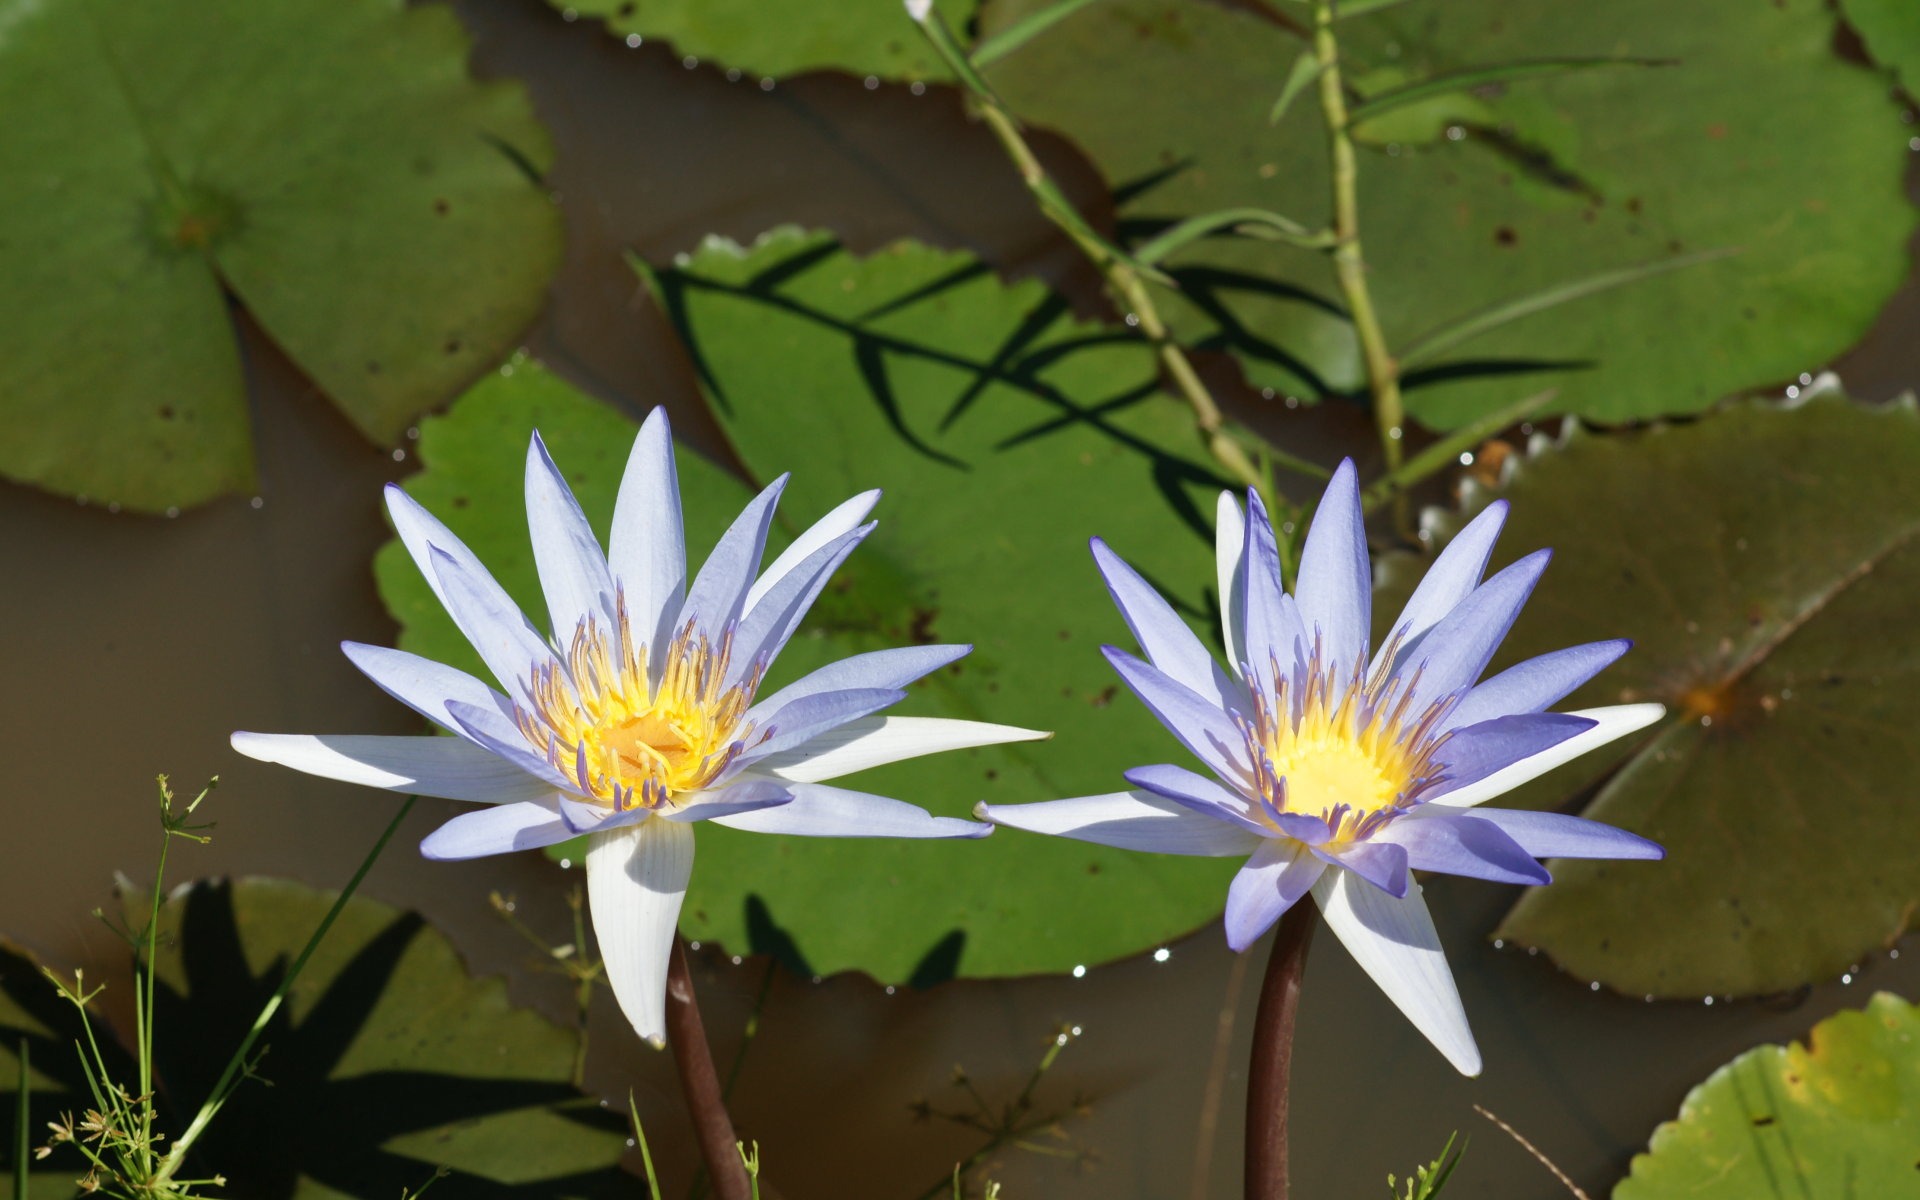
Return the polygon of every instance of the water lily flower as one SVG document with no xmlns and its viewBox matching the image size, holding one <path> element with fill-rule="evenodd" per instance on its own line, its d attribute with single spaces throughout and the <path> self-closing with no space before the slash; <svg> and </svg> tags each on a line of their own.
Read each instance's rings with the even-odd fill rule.
<svg viewBox="0 0 1920 1200">
<path fill-rule="evenodd" d="M 1223 669 L 1166 601 L 1097 538 L 1092 551 L 1112 596 L 1147 660 L 1110 646 L 1103 651 L 1129 688 L 1213 776 L 1164 763 L 1126 771 L 1130 791 L 1023 805 L 980 805 L 976 813 L 998 824 L 1130 849 L 1185 855 L 1249 856 L 1228 889 L 1224 921 L 1229 946 L 1243 951 L 1309 892 L 1333 931 L 1385 993 L 1458 1070 L 1477 1075 L 1481 1060 L 1413 869 L 1512 883 L 1547 884 L 1541 857 L 1655 859 L 1662 848 L 1636 835 L 1570 815 L 1481 807 L 1485 802 L 1587 751 L 1648 725 L 1664 713 L 1658 704 L 1629 704 L 1562 714 L 1544 711 L 1624 653 L 1627 641 L 1590 643 L 1536 657 L 1482 681 L 1480 677 L 1548 562 L 1541 550 L 1482 580 L 1507 504 L 1490 504 L 1439 554 L 1379 649 L 1370 648 L 1372 582 L 1355 469 L 1345 461 L 1330 484 L 1307 536 L 1293 594 L 1284 593 L 1273 528 L 1257 494 L 1249 492 L 1246 517 L 1229 493 L 1219 499 L 1216 543 L 1223 638 L 1231 671 Z"/>
<path fill-rule="evenodd" d="M 758 694 L 766 673 L 840 563 L 875 527 L 864 521 L 880 495 L 872 490 L 844 502 L 799 536 L 764 572 L 758 570 L 785 475 L 752 499 L 689 583 L 671 434 L 665 413 L 657 409 L 641 428 L 621 482 L 606 554 L 536 432 L 525 467 L 528 523 L 552 637 L 531 623 L 463 543 L 396 485 L 385 492 L 392 524 L 428 583 L 500 686 L 403 650 L 347 642 L 342 649 L 374 683 L 454 736 L 232 735 L 238 752 L 316 775 L 387 789 L 488 805 L 449 820 L 420 844 L 425 857 L 450 861 L 547 846 L 584 834 L 590 911 L 610 985 L 639 1035 L 661 1043 L 669 954 L 694 857 L 693 823 L 704 820 L 743 831 L 804 836 L 970 838 L 990 833 L 991 825 L 938 816 L 902 801 L 826 785 L 824 780 L 919 755 L 1049 736 L 1035 731 L 971 721 L 879 715 L 904 697 L 906 685 L 964 656 L 969 645 L 913 646 L 859 654 L 816 669 L 766 697 Z"/>
</svg>

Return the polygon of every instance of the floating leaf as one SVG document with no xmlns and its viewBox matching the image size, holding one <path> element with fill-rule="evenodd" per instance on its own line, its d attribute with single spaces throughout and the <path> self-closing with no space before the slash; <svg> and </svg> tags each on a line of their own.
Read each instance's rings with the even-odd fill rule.
<svg viewBox="0 0 1920 1200">
<path fill-rule="evenodd" d="M 187 505 L 252 483 L 245 383 L 228 301 L 238 302 L 371 440 L 386 443 L 501 355 L 536 313 L 559 252 L 558 217 L 529 170 L 545 167 L 548 144 L 517 84 L 475 84 L 464 74 L 468 40 L 449 8 L 374 0 L 296 0 L 264 5 L 225 0 L 51 0 L 0 5 L 0 170 L 10 201 L 0 233 L 0 311 L 1 472 L 15 479 L 147 510 Z"/>
<path fill-rule="evenodd" d="M 1910 402 L 1875 410 L 1830 396 L 1787 408 L 1751 403 L 1690 424 L 1613 437 L 1578 434 L 1559 447 L 1540 445 L 1496 492 L 1470 487 L 1462 510 L 1434 523 L 1440 541 L 1497 496 L 1513 504 L 1499 562 L 1546 545 L 1558 555 L 1491 669 L 1564 645 L 1626 635 L 1636 647 L 1562 707 L 1658 699 L 1671 715 L 1642 737 L 1563 767 L 1530 792 L 1534 804 L 1557 805 L 1592 782 L 1605 781 L 1584 814 L 1653 837 L 1669 850 L 1661 865 L 1559 862 L 1554 885 L 1526 892 L 1498 932 L 1501 938 L 1546 949 L 1568 970 L 1633 995 L 1767 994 L 1836 975 L 1903 932 L 1920 901 L 1913 849 L 1920 834 L 1920 643 L 1911 634 L 1920 603 L 1920 414 Z M 1410 589 L 1418 565 L 1402 555 L 1384 564 L 1382 610 Z"/>
<path fill-rule="evenodd" d="M 1806 1045 L 1762 1046 L 1734 1059 L 1688 1093 L 1676 1120 L 1661 1125 L 1614 1192 L 1613 1200 L 1746 1200 L 1758 1197 L 1893 1197 L 1913 1195 L 1920 1158 L 1920 1010 L 1892 994 L 1878 992 L 1863 1010 L 1843 1011 L 1815 1025 Z"/>
<path fill-rule="evenodd" d="M 1847 20 L 1861 36 L 1874 60 L 1892 69 L 1909 96 L 1920 93 L 1920 11 L 1908 0 L 1843 0 L 1840 6 Z"/>
<path fill-rule="evenodd" d="M 1905 129 L 1881 79 L 1833 54 L 1834 14 L 1820 0 L 1787 0 L 1758 8 L 1739 0 L 1676 6 L 1652 0 L 1603 5 L 1464 0 L 1383 10 L 1339 24 L 1348 82 L 1394 78 L 1408 88 L 1489 62 L 1592 57 L 1678 60 L 1663 69 L 1587 71 L 1446 95 L 1459 137 L 1360 152 L 1361 223 L 1373 298 L 1393 347 L 1456 317 L 1607 272 L 1702 250 L 1738 247 L 1739 255 L 1597 294 L 1490 331 L 1407 380 L 1410 412 L 1443 428 L 1553 386 L 1564 409 L 1609 422 L 1702 409 L 1728 393 L 1789 377 L 1843 350 L 1862 334 L 1903 276 L 1914 213 L 1902 196 Z M 1081 10 L 993 66 L 988 77 L 1021 117 L 1074 138 L 1122 193 L 1121 231 L 1138 237 L 1196 214 L 1255 204 L 1310 221 L 1330 208 L 1325 134 L 1300 112 L 1276 130 L 1266 116 L 1302 46 L 1298 35 L 1246 8 L 1156 0 L 1113 0 Z M 1325 256 L 1235 241 L 1196 244 L 1166 265 L 1181 285 L 1170 315 L 1184 340 L 1232 348 L 1257 383 L 1307 397 L 1364 390 L 1365 369 Z M 994 0 L 981 14 L 984 35 L 1017 20 L 1040 0 Z M 1431 136 L 1433 110 L 1405 135 Z"/>
<path fill-rule="evenodd" d="M 1181 753 L 1110 674 L 1097 646 L 1130 641 L 1086 554 L 1086 538 L 1099 532 L 1196 615 L 1213 578 L 1210 525 L 1217 480 L 1183 450 L 1198 441 L 1179 405 L 1158 391 L 1152 353 L 1127 330 L 1074 322 L 1063 299 L 1032 282 L 1006 287 L 974 258 L 904 244 L 858 260 L 821 235 L 773 234 L 749 250 L 716 242 L 654 281 L 683 332 L 733 446 L 756 478 L 794 471 L 781 509 L 791 523 L 809 521 L 860 489 L 883 486 L 879 531 L 854 554 L 775 668 L 786 679 L 847 653 L 926 640 L 973 642 L 973 655 L 914 689 L 897 711 L 1055 728 L 1055 741 L 938 756 L 853 777 L 847 783 L 961 816 L 978 800 L 1019 801 L 1119 790 L 1123 768 Z M 1005 831 L 978 843 L 774 838 L 702 825 L 683 931 L 745 949 L 757 895 L 816 972 L 860 968 L 894 983 L 951 957 L 965 976 L 1057 971 L 1139 950 L 1188 930 L 1219 912 L 1232 862 L 1134 854 Z M 632 425 L 521 364 L 423 426 L 413 494 L 448 519 L 524 605 L 536 600 L 518 479 L 529 429 L 537 424 L 604 535 Z M 402 644 L 425 655 L 473 662 L 409 564 L 389 545 L 378 563 L 383 595 L 403 626 Z M 696 558 L 732 517 L 746 493 L 684 450 L 680 473 Z"/>
<path fill-rule="evenodd" d="M 814 0 L 548 0 L 555 7 L 578 16 L 605 20 L 608 31 L 638 46 L 636 39 L 664 39 L 682 54 L 719 63 L 756 77 L 784 77 L 814 70 L 838 70 L 892 80 L 944 80 L 950 75 L 897 0 L 842 0 L 826 11 Z M 964 30 L 972 20 L 979 0 L 946 0 L 939 7 L 951 25 Z"/>
</svg>

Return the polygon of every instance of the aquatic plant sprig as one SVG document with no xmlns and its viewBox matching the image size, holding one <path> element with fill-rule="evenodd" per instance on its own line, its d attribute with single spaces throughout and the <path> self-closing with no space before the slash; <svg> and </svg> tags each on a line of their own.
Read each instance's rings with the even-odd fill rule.
<svg viewBox="0 0 1920 1200">
<path fill-rule="evenodd" d="M 877 489 L 849 498 L 805 531 L 761 571 L 784 475 L 749 502 L 690 580 L 669 419 L 656 408 L 636 438 L 617 498 L 605 551 L 537 432 L 528 444 L 525 490 L 530 537 L 551 631 L 535 628 L 462 540 L 397 486 L 387 488 L 387 508 L 403 547 L 500 686 L 404 651 L 346 642 L 346 655 L 380 687 L 455 737 L 235 733 L 231 742 L 243 754 L 328 778 L 483 805 L 447 821 L 420 844 L 425 857 L 453 861 L 548 846 L 585 835 L 588 906 L 607 981 L 636 1034 L 658 1046 L 671 1045 L 685 1085 L 715 1078 L 685 973 L 676 927 L 692 869 L 696 821 L 778 836 L 977 838 L 993 830 L 973 820 L 937 816 L 903 801 L 824 784 L 845 774 L 934 753 L 1044 738 L 1045 732 L 964 720 L 883 716 L 910 684 L 964 657 L 969 645 L 916 645 L 872 652 L 832 662 L 763 698 L 759 693 L 767 673 L 841 563 L 871 532 Z M 737 1200 L 749 1192 L 717 1087 L 685 1089 L 722 1200 Z"/>
<path fill-rule="evenodd" d="M 1284 590 L 1274 530 L 1257 494 L 1249 492 L 1244 515 L 1230 493 L 1218 505 L 1217 554 L 1225 669 L 1160 594 L 1097 538 L 1092 551 L 1113 599 L 1145 653 L 1144 660 L 1112 646 L 1103 650 L 1125 683 L 1212 776 L 1167 763 L 1126 771 L 1130 791 L 1030 804 L 979 806 L 978 814 L 998 824 L 1129 849 L 1199 856 L 1249 856 L 1227 892 L 1224 926 L 1230 948 L 1243 952 L 1279 921 L 1283 924 L 1263 987 L 1249 1087 L 1249 1196 L 1284 1197 L 1286 1079 L 1293 1005 L 1315 913 L 1298 902 L 1311 895 L 1327 924 L 1404 1015 L 1465 1075 L 1482 1065 L 1414 869 L 1527 885 L 1550 881 L 1540 857 L 1658 859 L 1662 848 L 1636 835 L 1569 815 L 1483 807 L 1485 802 L 1591 749 L 1647 726 L 1665 711 L 1659 704 L 1626 704 L 1565 714 L 1546 710 L 1627 651 L 1624 639 L 1576 646 L 1530 659 L 1483 681 L 1483 673 L 1548 562 L 1540 550 L 1483 579 L 1507 506 L 1497 502 L 1478 515 L 1440 554 L 1377 650 L 1370 645 L 1372 581 L 1356 472 L 1350 460 L 1338 468 L 1307 533 L 1292 594 Z"/>
</svg>

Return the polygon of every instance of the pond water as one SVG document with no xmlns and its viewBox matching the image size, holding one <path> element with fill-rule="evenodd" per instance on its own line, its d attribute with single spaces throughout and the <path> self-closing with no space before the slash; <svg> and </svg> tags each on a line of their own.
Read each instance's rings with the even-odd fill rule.
<svg viewBox="0 0 1920 1200">
<path fill-rule="evenodd" d="M 393 797 L 240 760 L 226 745 L 233 728 L 411 733 L 416 724 L 339 656 L 340 639 L 390 643 L 395 630 L 375 597 L 368 561 L 386 535 L 378 489 L 414 466 L 363 443 L 255 329 L 245 330 L 261 461 L 260 504 L 230 498 L 172 520 L 125 517 L 13 486 L 0 489 L 0 544 L 13 568 L 0 596 L 14 696 L 0 742 L 10 769 L 8 869 L 0 873 L 0 930 L 56 963 L 102 969 L 119 958 L 118 941 L 87 914 L 108 903 L 115 872 L 144 877 L 157 845 L 150 776 L 165 769 L 183 786 L 218 772 L 215 842 L 176 853 L 177 879 L 234 871 L 340 886 L 392 812 Z M 1012 274 L 1039 273 L 1094 305 L 1091 276 L 1033 212 L 999 154 L 950 96 L 823 75 L 763 90 L 650 44 L 632 50 L 531 0 L 473 0 L 460 9 L 477 37 L 479 70 L 527 79 L 560 150 L 553 180 L 568 220 L 569 258 L 532 348 L 575 381 L 634 412 L 664 402 L 693 444 L 716 449 L 685 363 L 618 252 L 623 247 L 660 262 L 711 232 L 746 239 L 779 222 L 828 226 L 862 249 L 905 235 L 979 250 Z M 1154 953 L 1068 977 L 951 984 L 889 994 L 862 976 L 813 981 L 776 970 L 733 1100 L 741 1135 L 759 1140 L 771 1183 L 785 1196 L 914 1197 L 934 1187 L 982 1136 L 910 1106 L 966 1107 L 955 1066 L 993 1103 L 1012 1099 L 1058 1027 L 1081 1029 L 1040 1088 L 1038 1108 L 1064 1114 L 1056 1129 L 991 1156 L 1007 1197 L 1189 1198 L 1238 1196 L 1244 1063 L 1265 948 L 1238 962 L 1212 924 Z M 1920 953 L 1888 952 L 1850 977 L 1774 1003 L 1657 1004 L 1586 989 L 1542 959 L 1486 942 L 1514 890 L 1442 877 L 1428 891 L 1487 1064 L 1482 1079 L 1460 1079 L 1326 936 L 1316 943 L 1306 978 L 1294 1097 L 1295 1194 L 1308 1198 L 1379 1195 L 1384 1174 L 1432 1156 L 1454 1129 L 1473 1138 L 1453 1193 L 1502 1197 L 1565 1194 L 1541 1166 L 1472 1110 L 1477 1103 L 1509 1120 L 1597 1197 L 1694 1082 L 1749 1045 L 1792 1037 L 1878 988 L 1920 997 Z M 425 799 L 365 885 L 366 895 L 421 910 L 453 937 L 475 971 L 507 974 L 514 998 L 570 1020 L 570 993 L 489 910 L 489 891 L 513 893 L 524 919 L 562 940 L 565 890 L 581 879 L 536 855 L 428 865 L 409 846 L 457 807 Z M 668 1058 L 634 1043 L 606 995 L 594 1013 L 589 1085 L 611 1098 L 635 1090 L 671 1194 L 682 1195 L 694 1161 Z M 770 972 L 763 958 L 734 962 L 707 949 L 695 968 L 723 1071 Z M 1912 382 L 1920 302 L 1910 287 L 1843 372 L 1872 399 Z M 1100 181 L 1062 143 L 1045 142 L 1073 196 L 1098 212 Z M 1358 414 L 1331 410 L 1315 418 L 1328 443 L 1365 444 Z"/>
</svg>

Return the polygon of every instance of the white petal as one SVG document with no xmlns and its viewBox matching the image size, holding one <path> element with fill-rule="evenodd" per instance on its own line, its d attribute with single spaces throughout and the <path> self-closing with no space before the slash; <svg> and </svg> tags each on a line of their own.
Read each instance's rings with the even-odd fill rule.
<svg viewBox="0 0 1920 1200">
<path fill-rule="evenodd" d="M 821 837 L 979 838 L 993 833 L 993 826 L 963 819 L 936 816 L 922 808 L 896 799 L 819 784 L 786 783 L 793 800 L 788 803 L 710 818 L 716 824 L 749 832 Z"/>
<path fill-rule="evenodd" d="M 435 545 L 429 548 L 430 564 L 441 588 L 443 601 L 450 616 L 505 690 L 525 700 L 528 684 L 537 666 L 558 664 L 546 639 L 526 618 L 517 605 L 478 563 L 469 563 Z"/>
<path fill-rule="evenodd" d="M 655 408 L 644 422 L 630 454 L 616 501 L 608 547 L 609 567 L 617 586 L 623 593 L 636 640 L 649 646 L 659 646 L 664 640 L 662 626 L 679 612 L 684 596 L 686 565 L 684 535 L 672 436 L 665 409 Z"/>
<path fill-rule="evenodd" d="M 236 732 L 230 740 L 234 749 L 247 757 L 292 768 L 316 776 L 404 793 L 492 804 L 534 800 L 551 794 L 553 785 L 533 777 L 506 760 L 460 738 L 438 736 L 294 735 Z"/>
<path fill-rule="evenodd" d="M 1202 814 L 1152 792 L 1140 790 L 1017 805 L 977 805 L 976 815 L 997 825 L 1131 850 L 1184 855 L 1221 857 L 1250 855 L 1264 840 L 1241 827 Z"/>
<path fill-rule="evenodd" d="M 456 700 L 479 708 L 506 708 L 507 698 L 479 679 L 454 668 L 405 651 L 349 641 L 340 645 L 347 658 L 381 689 L 435 723 L 455 733 L 463 733 L 449 717 L 445 704 Z"/>
<path fill-rule="evenodd" d="M 859 526 L 881 497 L 879 488 L 851 497 L 819 520 L 788 546 L 760 576 L 748 591 L 743 611 L 750 614 L 758 602 L 782 578 L 823 547 Z"/>
<path fill-rule="evenodd" d="M 873 716 L 853 720 L 798 746 L 756 761 L 754 771 L 795 782 L 818 782 L 878 766 L 940 752 L 1051 738 L 1050 732 L 957 719 Z"/>
<path fill-rule="evenodd" d="M 665 993 L 669 959 L 693 860 L 694 838 L 690 825 L 652 819 L 589 838 L 586 865 L 591 916 L 606 975 L 624 1014 L 641 1037 L 660 1047 L 665 1043 Z"/>
<path fill-rule="evenodd" d="M 437 861 L 457 861 L 554 845 L 574 837 L 574 831 L 555 810 L 553 796 L 542 801 L 498 805 L 461 814 L 443 824 L 420 843 L 422 857 Z"/>
<path fill-rule="evenodd" d="M 1418 883 L 1410 883 L 1406 896 L 1396 899 L 1346 870 L 1331 870 L 1314 885 L 1313 893 L 1329 926 L 1358 963 L 1408 1019 L 1462 1073 L 1472 1077 L 1481 1071 L 1481 1058 L 1468 1025 L 1467 1018 Z"/>
<path fill-rule="evenodd" d="M 1218 590 L 1221 609 L 1221 629 L 1227 663 L 1237 674 L 1241 661 L 1241 649 L 1238 643 L 1239 633 L 1245 622 L 1244 587 L 1241 576 L 1245 534 L 1245 518 L 1232 492 L 1223 490 L 1217 504 L 1216 527 L 1216 559 Z"/>
<path fill-rule="evenodd" d="M 611 628 L 613 613 L 613 587 L 604 554 L 579 504 L 535 432 L 530 441 L 525 472 L 525 496 L 530 537 L 537 572 L 550 615 L 552 636 L 557 645 L 566 646 L 583 618 L 592 617 L 604 631 Z"/>
<path fill-rule="evenodd" d="M 1652 724 L 1665 714 L 1664 706 L 1657 703 L 1639 703 L 1576 711 L 1565 715 L 1590 719 L 1596 722 L 1595 726 L 1551 747 L 1457 790 L 1434 798 L 1431 803 L 1453 807 L 1472 807 L 1501 795 L 1591 750 Z"/>
</svg>

